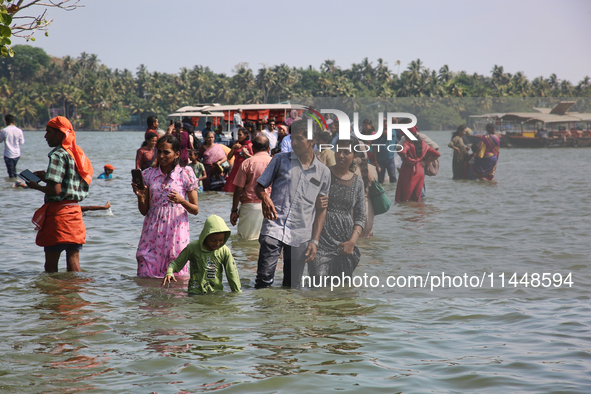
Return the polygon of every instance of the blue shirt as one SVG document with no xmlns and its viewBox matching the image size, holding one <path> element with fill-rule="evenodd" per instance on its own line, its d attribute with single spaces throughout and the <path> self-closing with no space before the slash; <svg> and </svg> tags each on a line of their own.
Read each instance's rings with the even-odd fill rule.
<svg viewBox="0 0 591 394">
<path fill-rule="evenodd" d="M 337 151 L 336 150 L 336 146 L 338 142 L 339 138 L 339 134 L 338 131 L 332 139 L 331 143 L 333 146 L 333 150 Z"/>
<path fill-rule="evenodd" d="M 98 176 L 98 179 L 112 179 L 112 175 L 113 175 L 112 173 L 107 176 L 109 177 L 107 177 L 105 172 L 104 172 Z"/>
<path fill-rule="evenodd" d="M 393 131 L 391 140 L 388 140 L 387 133 L 384 129 L 381 136 L 372 143 L 375 145 L 380 143 L 380 146 L 371 146 L 372 153 L 373 151 L 376 156 L 376 160 L 379 162 L 390 161 L 388 160 L 394 159 L 395 148 L 388 149 L 388 147 L 395 145 L 397 142 L 396 132 L 394 129 Z"/>
<path fill-rule="evenodd" d="M 282 140 L 280 148 L 281 148 L 281 153 L 283 153 L 292 152 L 291 139 L 291 135 L 286 135 Z"/>
<path fill-rule="evenodd" d="M 330 170 L 315 157 L 307 169 L 304 169 L 298 156 L 293 152 L 276 154 L 257 181 L 262 186 L 266 188 L 272 185 L 271 198 L 277 212 L 277 219 L 272 221 L 264 218 L 260 235 L 267 235 L 288 245 L 296 247 L 311 239 L 315 214 L 315 205 L 318 195 L 328 195 L 330 187 Z"/>
</svg>

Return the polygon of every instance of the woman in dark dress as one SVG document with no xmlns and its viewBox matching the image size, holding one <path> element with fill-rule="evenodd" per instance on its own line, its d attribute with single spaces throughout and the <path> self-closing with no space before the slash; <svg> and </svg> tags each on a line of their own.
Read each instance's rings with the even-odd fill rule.
<svg viewBox="0 0 591 394">
<path fill-rule="evenodd" d="M 338 149 L 335 155 L 336 165 L 330 167 L 331 173 L 331 185 L 329 193 L 327 214 L 319 241 L 318 251 L 314 260 L 309 265 L 309 276 L 351 276 L 358 264 L 361 256 L 359 249 L 355 245 L 366 221 L 366 205 L 365 190 L 363 180 L 355 173 L 354 156 L 354 146 L 358 145 L 358 141 L 352 138 L 350 141 L 342 140 L 338 142 Z M 318 285 L 318 277 L 315 281 Z"/>
<path fill-rule="evenodd" d="M 448 146 L 454 150 L 452 167 L 453 173 L 453 179 L 468 179 L 468 172 L 469 148 L 465 146 L 463 139 L 469 129 L 464 125 L 460 125 L 457 130 L 457 131 L 452 134 L 452 139 Z"/>
</svg>

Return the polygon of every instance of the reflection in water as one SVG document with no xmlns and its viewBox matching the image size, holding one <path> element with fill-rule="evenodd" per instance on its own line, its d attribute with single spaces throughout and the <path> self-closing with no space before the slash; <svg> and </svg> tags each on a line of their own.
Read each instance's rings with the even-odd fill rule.
<svg viewBox="0 0 591 394">
<path fill-rule="evenodd" d="M 85 300 L 82 296 L 86 291 L 85 285 L 93 282 L 92 279 L 73 273 L 61 273 L 49 275 L 45 274 L 35 283 L 35 287 L 45 296 L 39 303 L 36 309 L 40 311 L 49 310 L 48 314 L 41 315 L 44 327 L 50 332 L 46 335 L 40 337 L 40 343 L 46 346 L 48 350 L 36 352 L 40 354 L 47 354 L 52 356 L 48 366 L 61 371 L 58 376 L 51 372 L 46 373 L 51 377 L 53 387 L 69 387 L 68 391 L 97 390 L 88 381 L 111 370 L 104 366 L 110 358 L 105 356 L 101 357 L 81 354 L 86 348 L 85 343 L 90 337 L 101 333 L 105 330 L 92 330 L 93 326 L 101 320 L 90 307 L 92 303 Z M 69 384 L 77 382 L 86 382 L 73 389 Z M 39 378 L 44 374 L 38 374 Z"/>
<path fill-rule="evenodd" d="M 397 210 L 393 215 L 399 216 L 401 220 L 414 223 L 421 223 L 421 225 L 410 227 L 402 227 L 406 230 L 416 230 L 422 228 L 424 223 L 428 223 L 433 221 L 434 217 L 440 214 L 441 210 L 436 206 L 431 204 L 427 204 L 423 202 L 407 202 L 397 204 L 397 206 L 403 208 Z"/>
<path fill-rule="evenodd" d="M 169 287 L 163 288 L 158 287 L 162 280 L 150 279 L 135 279 L 137 283 L 144 287 L 136 299 L 140 310 L 148 312 L 142 318 L 146 319 L 157 318 L 180 323 L 194 321 L 199 321 L 199 315 L 209 308 L 220 309 L 225 300 L 231 300 L 233 296 L 222 293 L 190 296 L 187 293 L 187 281 L 179 279 Z M 134 338 L 138 341 L 144 342 L 147 349 L 165 357 L 176 357 L 194 360 L 206 361 L 211 358 L 229 355 L 244 349 L 245 348 L 228 345 L 230 337 L 211 337 L 201 332 L 185 331 L 175 328 L 150 328 L 147 334 Z M 223 313 L 230 316 L 240 312 L 240 307 L 223 305 Z M 182 309 L 180 304 L 199 307 L 199 312 L 188 312 Z"/>
<path fill-rule="evenodd" d="M 363 345 L 354 339 L 355 337 L 366 336 L 368 327 L 355 321 L 357 317 L 373 313 L 374 307 L 369 307 L 351 299 L 333 298 L 315 298 L 309 296 L 312 291 L 304 291 L 297 294 L 289 290 L 264 289 L 258 291 L 254 306 L 269 318 L 258 332 L 262 340 L 250 344 L 257 349 L 258 361 L 253 367 L 257 372 L 248 375 L 258 379 L 275 376 L 290 375 L 312 372 L 319 374 L 329 374 L 326 365 L 355 363 L 362 360 L 350 359 L 352 355 L 362 359 L 366 352 L 361 351 Z M 322 361 L 317 363 L 309 363 L 310 358 L 316 353 L 323 354 Z M 333 372 L 332 375 L 356 375 L 353 373 Z M 272 318 L 282 313 L 283 319 L 279 320 Z"/>
<path fill-rule="evenodd" d="M 162 279 L 158 278 L 140 278 L 134 277 L 133 279 L 142 289 L 136 298 L 139 308 L 160 315 L 168 315 L 171 308 L 174 304 L 169 299 L 181 299 L 187 297 L 188 277 L 178 277 L 176 282 L 173 281 L 164 287 L 161 287 Z"/>
</svg>

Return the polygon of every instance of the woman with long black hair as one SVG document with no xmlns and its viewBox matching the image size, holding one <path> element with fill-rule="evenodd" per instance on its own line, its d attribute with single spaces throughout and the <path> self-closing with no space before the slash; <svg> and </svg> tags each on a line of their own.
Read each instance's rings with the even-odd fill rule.
<svg viewBox="0 0 591 394">
<path fill-rule="evenodd" d="M 136 255 L 138 266 L 137 274 L 141 277 L 164 277 L 169 263 L 177 257 L 190 241 L 188 213 L 195 215 L 198 213 L 198 199 L 197 194 L 198 182 L 192 168 L 179 166 L 179 161 L 181 146 L 180 141 L 172 135 L 168 134 L 160 138 L 157 143 L 157 152 L 158 166 L 148 168 L 143 171 L 144 189 L 139 189 L 137 184 L 132 183 L 132 188 L 138 199 L 138 208 L 141 214 L 145 216 L 141 236 Z M 178 275 L 188 275 L 187 267 Z"/>
<path fill-rule="evenodd" d="M 359 145 L 359 141 L 352 136 L 351 140 L 341 140 L 337 143 L 338 148 L 335 154 L 336 165 L 329 167 L 331 174 L 331 180 L 326 217 L 319 241 L 317 252 L 314 260 L 309 263 L 309 271 L 311 276 L 319 277 L 330 276 L 351 276 L 358 264 L 361 255 L 356 243 L 361 234 L 366 223 L 366 202 L 364 181 L 361 176 L 355 174 L 356 167 L 354 163 L 355 155 L 354 147 Z"/>
</svg>

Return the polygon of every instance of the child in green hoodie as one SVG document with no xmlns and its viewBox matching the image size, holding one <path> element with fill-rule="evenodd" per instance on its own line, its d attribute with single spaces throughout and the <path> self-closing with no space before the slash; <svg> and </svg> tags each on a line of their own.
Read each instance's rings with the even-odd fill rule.
<svg viewBox="0 0 591 394">
<path fill-rule="evenodd" d="M 179 272 L 185 265 L 188 259 L 190 263 L 188 291 L 191 294 L 205 294 L 223 290 L 222 277 L 223 270 L 225 269 L 227 279 L 232 291 L 241 292 L 241 285 L 237 269 L 230 249 L 225 245 L 230 236 L 231 232 L 222 218 L 216 215 L 211 215 L 207 219 L 198 240 L 190 243 L 184 248 L 177 258 L 169 264 L 162 286 L 176 279 L 172 272 Z"/>
</svg>

